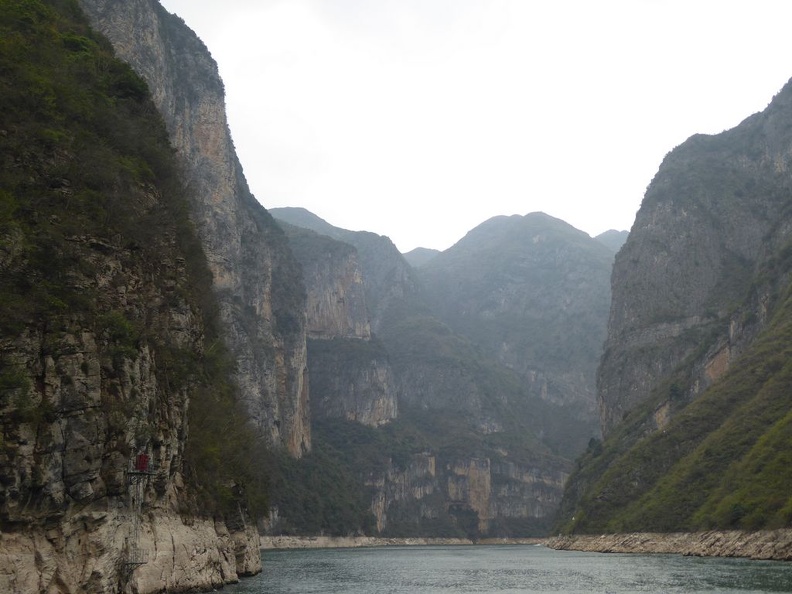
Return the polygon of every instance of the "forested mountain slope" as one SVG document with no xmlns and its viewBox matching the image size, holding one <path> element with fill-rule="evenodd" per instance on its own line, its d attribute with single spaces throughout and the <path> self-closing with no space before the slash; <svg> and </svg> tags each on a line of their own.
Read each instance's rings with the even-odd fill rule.
<svg viewBox="0 0 792 594">
<path fill-rule="evenodd" d="M 598 386 L 603 426 L 608 438 L 603 446 L 591 447 L 568 486 L 563 511 L 564 529 L 584 532 L 631 530 L 691 530 L 716 527 L 753 529 L 789 525 L 792 487 L 789 372 L 792 343 L 789 293 L 792 216 L 792 85 L 787 84 L 764 111 L 748 118 L 737 127 L 715 136 L 696 135 L 668 154 L 648 190 L 627 241 L 616 258 L 612 282 L 613 294 L 606 349 L 599 371 Z"/>
<path fill-rule="evenodd" d="M 257 536 L 244 512 L 261 513 L 266 494 L 259 470 L 252 466 L 261 453 L 237 401 L 229 356 L 220 336 L 219 315 L 206 258 L 189 216 L 189 199 L 164 124 L 152 102 L 146 83 L 114 55 L 109 42 L 91 29 L 75 1 L 0 2 L 0 588 L 4 593 L 145 591 L 217 587 L 241 574 L 260 570 Z M 204 553 L 183 559 L 174 541 Z M 217 427 L 234 427 L 235 431 L 218 433 Z"/>
</svg>

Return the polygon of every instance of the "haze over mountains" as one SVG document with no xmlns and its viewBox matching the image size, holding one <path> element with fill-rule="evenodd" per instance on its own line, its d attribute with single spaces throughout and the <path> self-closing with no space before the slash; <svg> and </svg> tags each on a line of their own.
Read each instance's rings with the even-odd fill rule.
<svg viewBox="0 0 792 594">
<path fill-rule="evenodd" d="M 358 304 L 364 294 L 372 333 L 326 333 L 308 343 L 314 419 L 329 431 L 327 417 L 360 420 L 372 427 L 390 423 L 387 447 L 419 458 L 411 463 L 435 470 L 393 469 L 391 460 L 368 474 L 380 475 L 373 498 L 382 501 L 377 528 L 387 534 L 462 533 L 469 535 L 537 533 L 545 530 L 571 461 L 599 433 L 594 390 L 596 365 L 604 338 L 609 299 L 609 277 L 614 250 L 563 222 L 543 214 L 494 218 L 480 225 L 450 249 L 435 256 L 422 267 L 413 269 L 387 238 L 368 233 L 339 230 L 306 210 L 290 208 L 270 210 L 286 231 L 302 265 L 309 302 L 337 303 L 338 318 L 348 319 L 350 303 Z M 308 318 L 308 329 L 341 325 L 327 322 L 331 307 Z M 362 454 L 347 450 L 340 458 L 347 465 Z M 402 442 L 409 436 L 421 441 L 405 452 Z M 280 514 L 290 516 L 288 503 L 284 500 Z M 347 326 L 366 327 L 363 319 Z M 330 237 L 343 244 L 332 246 Z"/>
<path fill-rule="evenodd" d="M 541 212 L 485 220 L 447 251 L 400 253 L 386 236 L 337 228 L 302 209 L 264 209 L 249 193 L 224 118 L 222 84 L 207 49 L 183 23 L 151 0 L 65 2 L 32 0 L 0 10 L 0 277 L 0 589 L 11 592 L 158 591 L 214 588 L 260 570 L 257 527 L 274 533 L 412 536 L 514 536 L 632 530 L 762 529 L 792 526 L 791 404 L 792 352 L 792 83 L 783 88 L 764 112 L 717 136 L 695 136 L 668 154 L 647 192 L 631 233 L 609 232 L 595 238 Z"/>
</svg>

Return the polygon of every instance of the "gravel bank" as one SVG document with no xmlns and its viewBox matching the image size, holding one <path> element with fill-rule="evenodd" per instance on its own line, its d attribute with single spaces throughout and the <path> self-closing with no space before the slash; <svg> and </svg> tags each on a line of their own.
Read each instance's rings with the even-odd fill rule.
<svg viewBox="0 0 792 594">
<path fill-rule="evenodd" d="M 436 546 L 469 545 L 477 544 L 486 545 L 536 544 L 543 543 L 545 539 L 494 539 L 486 539 L 475 542 L 467 539 L 455 538 L 385 538 L 360 536 L 362 537 L 339 537 L 317 536 L 307 537 L 285 536 L 262 536 L 261 541 L 261 549 L 298 549 L 321 548 L 345 548 L 395 546 Z"/>
<path fill-rule="evenodd" d="M 697 556 L 743 557 L 757 559 L 791 561 L 792 557 L 792 530 L 783 530 L 748 532 L 736 531 L 711 531 L 695 533 L 639 533 L 604 535 L 583 535 L 561 536 L 545 540 L 546 546 L 559 550 L 572 550 L 611 553 L 668 553 Z"/>
</svg>

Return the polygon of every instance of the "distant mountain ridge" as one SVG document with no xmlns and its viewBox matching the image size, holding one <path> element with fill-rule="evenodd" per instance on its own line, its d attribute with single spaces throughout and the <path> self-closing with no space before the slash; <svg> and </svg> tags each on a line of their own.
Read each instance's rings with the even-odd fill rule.
<svg viewBox="0 0 792 594">
<path fill-rule="evenodd" d="M 612 229 L 595 236 L 595 239 L 609 247 L 614 253 L 618 252 L 619 250 L 627 240 L 629 232 L 625 230 L 616 230 Z"/>
<path fill-rule="evenodd" d="M 414 268 L 418 268 L 425 264 L 439 254 L 440 250 L 418 247 L 404 254 L 406 261 Z"/>
<path fill-rule="evenodd" d="M 495 217 L 474 228 L 461 240 L 420 269 L 420 277 L 434 309 L 442 320 L 476 343 L 500 363 L 531 380 L 532 390 L 549 400 L 574 406 L 584 416 L 596 415 L 595 374 L 605 333 L 610 297 L 609 282 L 613 252 L 606 246 L 564 222 L 542 213 Z"/>
<path fill-rule="evenodd" d="M 378 318 L 376 356 L 390 375 L 387 388 L 396 392 L 398 414 L 376 432 L 391 436 L 378 446 L 384 453 L 406 439 L 415 443 L 400 468 L 384 461 L 370 471 L 376 479 L 368 484 L 381 506 L 376 514 L 378 530 L 394 535 L 455 530 L 468 535 L 538 533 L 546 531 L 572 459 L 597 432 L 594 399 L 594 372 L 605 330 L 608 305 L 608 281 L 613 251 L 563 222 L 543 214 L 497 218 L 482 224 L 446 252 L 436 254 L 423 266 L 414 271 L 387 238 L 335 228 L 305 209 L 272 209 L 271 213 L 284 227 L 305 270 L 310 303 L 316 299 L 311 292 L 327 292 L 310 277 L 317 264 L 345 250 L 322 242 L 334 240 L 354 248 L 366 290 L 368 315 Z M 330 419 L 340 417 L 326 398 L 339 402 L 348 394 L 357 394 L 354 406 L 349 400 L 344 417 L 351 420 L 361 414 L 354 407 L 369 408 L 365 394 L 373 391 L 357 387 L 362 376 L 347 375 L 346 383 L 325 385 L 333 370 L 355 369 L 370 350 L 359 341 L 311 341 L 308 349 L 313 398 L 326 403 L 314 409 L 318 440 L 329 438 L 345 460 L 359 458 L 363 452 L 344 445 L 343 434 L 355 430 Z M 540 356 L 523 366 L 523 354 L 542 351 L 542 344 L 568 365 L 548 370 Z M 470 319 L 442 313 L 465 298 L 477 314 Z M 580 328 L 596 327 L 590 334 L 573 333 L 570 324 L 561 321 L 564 308 L 576 312 Z M 528 343 L 520 342 L 520 328 L 531 329 L 531 320 L 544 318 L 560 323 L 534 329 Z M 492 290 L 510 296 L 498 311 L 487 312 Z M 529 287 L 529 294 L 551 293 L 530 309 L 519 295 Z M 492 326 L 509 328 L 496 344 L 487 337 Z M 492 275 L 484 291 L 474 272 L 483 270 Z M 403 482 L 418 495 L 404 496 Z M 306 250 L 307 233 L 318 233 Z M 355 441 L 384 438 L 373 435 Z M 586 354 L 575 360 L 574 352 Z"/>
</svg>

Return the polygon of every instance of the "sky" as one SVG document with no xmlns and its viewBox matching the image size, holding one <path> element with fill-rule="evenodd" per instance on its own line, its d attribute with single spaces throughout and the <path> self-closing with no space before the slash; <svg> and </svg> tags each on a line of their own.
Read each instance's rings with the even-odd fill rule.
<svg viewBox="0 0 792 594">
<path fill-rule="evenodd" d="M 264 207 L 302 206 L 335 226 L 387 235 L 403 253 L 418 247 L 446 250 L 477 225 L 494 216 L 542 211 L 594 236 L 609 229 L 629 230 L 647 187 L 667 153 L 695 133 L 716 134 L 761 111 L 792 76 L 792 54 L 789 43 L 792 4 L 789 0 L 164 0 L 160 4 L 182 17 L 210 49 L 224 81 L 230 130 L 250 188 Z"/>
</svg>

